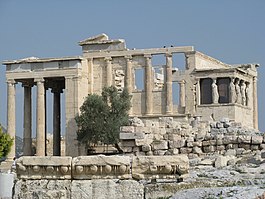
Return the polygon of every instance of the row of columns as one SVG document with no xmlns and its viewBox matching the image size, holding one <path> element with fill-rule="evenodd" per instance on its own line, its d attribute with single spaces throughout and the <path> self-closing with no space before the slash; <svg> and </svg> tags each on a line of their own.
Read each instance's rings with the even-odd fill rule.
<svg viewBox="0 0 265 199">
<path fill-rule="evenodd" d="M 36 119 L 36 156 L 45 156 L 46 150 L 46 90 L 44 85 L 45 81 L 43 78 L 34 79 L 34 82 L 36 82 L 37 88 Z M 24 87 L 24 106 L 23 141 L 23 155 L 28 156 L 33 155 L 32 150 L 32 93 L 31 91 L 33 84 L 23 82 L 22 86 Z M 53 155 L 60 156 L 60 130 L 61 132 L 60 126 L 61 116 L 60 109 L 60 95 L 62 92 L 62 88 L 56 87 L 51 90 L 54 95 L 53 112 Z M 7 83 L 8 87 L 7 92 L 7 132 L 11 137 L 15 138 L 16 123 L 15 118 L 16 113 L 15 108 L 15 90 L 16 80 L 8 80 Z M 15 143 L 14 143 L 8 156 L 9 160 L 15 157 Z"/>
<path fill-rule="evenodd" d="M 145 114 L 148 115 L 152 115 L 153 113 L 153 78 L 152 59 L 152 55 L 150 54 L 146 54 L 144 55 L 145 61 L 145 86 L 144 84 L 145 90 L 145 108 L 146 106 Z M 172 114 L 173 112 L 173 106 L 172 83 L 172 54 L 167 53 L 169 54 L 165 54 L 166 60 L 166 80 L 165 84 L 166 98 L 166 114 Z M 126 86 L 130 95 L 133 92 L 132 81 L 132 56 L 125 56 L 126 64 L 125 86 Z M 108 87 L 112 85 L 112 62 L 111 64 L 112 59 L 111 57 L 107 57 L 105 58 L 106 68 L 106 84 Z M 179 92 L 180 100 L 179 98 L 180 106 L 181 107 L 185 107 L 185 81 L 183 80 L 179 82 L 180 88 Z M 130 115 L 132 112 L 132 108 L 129 113 Z"/>
</svg>

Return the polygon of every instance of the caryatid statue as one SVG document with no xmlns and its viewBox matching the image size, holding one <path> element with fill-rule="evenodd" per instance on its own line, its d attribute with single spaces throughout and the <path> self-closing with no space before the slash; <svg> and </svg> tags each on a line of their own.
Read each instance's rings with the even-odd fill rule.
<svg viewBox="0 0 265 199">
<path fill-rule="evenodd" d="M 235 103 L 236 101 L 236 93 L 235 89 L 234 78 L 232 78 L 231 77 L 229 86 L 230 88 L 230 103 Z"/>
<path fill-rule="evenodd" d="M 212 100 L 214 104 L 217 104 L 219 99 L 219 97 L 218 88 L 216 83 L 216 79 L 213 79 L 212 86 Z"/>
<path fill-rule="evenodd" d="M 236 97 L 236 101 L 235 102 L 239 104 L 242 104 L 242 99 L 240 87 L 239 83 L 239 79 L 236 79 L 235 84 Z"/>
<path fill-rule="evenodd" d="M 241 88 L 240 86 L 241 90 L 242 101 L 242 105 L 244 105 L 245 107 L 246 103 L 246 85 L 244 81 L 241 82 Z"/>
</svg>

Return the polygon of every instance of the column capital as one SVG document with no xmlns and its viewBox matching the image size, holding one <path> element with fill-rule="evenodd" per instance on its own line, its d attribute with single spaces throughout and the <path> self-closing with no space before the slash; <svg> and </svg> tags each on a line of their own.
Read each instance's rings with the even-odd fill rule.
<svg viewBox="0 0 265 199">
<path fill-rule="evenodd" d="M 15 79 L 7 79 L 6 82 L 8 84 L 16 84 L 16 83 Z"/>
<path fill-rule="evenodd" d="M 144 54 L 144 57 L 148 59 L 151 59 L 152 57 L 152 55 L 150 54 Z"/>
<path fill-rule="evenodd" d="M 36 78 L 35 77 L 34 82 L 40 83 L 43 83 L 45 81 L 44 78 Z"/>
<path fill-rule="evenodd" d="M 177 82 L 180 84 L 185 84 L 187 82 L 185 80 L 181 80 Z"/>
<path fill-rule="evenodd" d="M 172 57 L 172 53 L 165 53 L 165 57 Z"/>
<path fill-rule="evenodd" d="M 127 60 L 125 61 L 132 61 L 132 56 L 131 55 L 127 55 L 123 57 Z"/>
<path fill-rule="evenodd" d="M 112 57 L 105 57 L 104 60 L 108 62 L 112 61 Z"/>
</svg>

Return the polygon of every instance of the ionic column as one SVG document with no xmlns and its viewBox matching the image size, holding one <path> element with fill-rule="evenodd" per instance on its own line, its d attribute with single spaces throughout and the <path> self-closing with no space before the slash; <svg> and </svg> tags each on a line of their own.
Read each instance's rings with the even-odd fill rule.
<svg viewBox="0 0 265 199">
<path fill-rule="evenodd" d="M 112 84 L 112 65 L 111 61 L 112 59 L 111 57 L 107 57 L 105 58 L 106 64 L 106 74 L 107 72 L 106 77 L 106 81 L 107 87 L 110 87 Z"/>
<path fill-rule="evenodd" d="M 214 78 L 215 79 L 211 79 L 213 80 L 212 85 L 212 103 L 217 104 L 219 99 L 219 97 L 218 88 L 216 83 L 216 79 Z"/>
<path fill-rule="evenodd" d="M 179 97 L 180 95 L 179 101 L 180 107 L 185 107 L 185 94 L 186 96 L 185 87 L 185 80 L 183 80 L 179 82 L 180 87 L 179 92 Z"/>
<path fill-rule="evenodd" d="M 153 107 L 153 100 L 152 91 L 153 87 L 152 76 L 152 68 L 151 59 L 152 57 L 149 53 L 148 55 L 144 55 L 146 64 L 145 71 L 145 93 L 146 111 L 146 115 L 151 115 L 153 111 L 152 109 Z"/>
<path fill-rule="evenodd" d="M 7 159 L 12 160 L 15 156 L 15 138 L 16 132 L 15 134 L 16 127 L 16 123 L 15 116 L 16 118 L 15 103 L 15 84 L 16 84 L 15 80 L 8 80 L 7 83 L 7 134 L 11 136 L 10 137 L 14 139 L 13 141 L 13 145 L 11 146 L 11 150 L 7 156 Z"/>
<path fill-rule="evenodd" d="M 257 99 L 258 101 L 257 96 L 257 77 L 253 77 L 253 127 L 256 129 L 258 129 L 258 103 Z"/>
<path fill-rule="evenodd" d="M 40 78 L 42 79 L 35 79 L 35 82 L 37 82 L 37 102 L 36 106 L 37 110 L 36 111 L 37 115 L 36 120 L 36 155 L 39 156 L 45 156 L 45 148 L 46 144 L 45 135 L 45 100 L 44 98 L 45 96 L 44 79 Z"/>
<path fill-rule="evenodd" d="M 130 96 L 132 93 L 132 56 L 127 56 L 125 57 L 126 61 L 126 73 L 125 82 L 125 86 L 127 89 Z M 131 115 L 133 112 L 132 108 L 134 107 L 131 107 L 129 111 L 129 115 Z"/>
<path fill-rule="evenodd" d="M 26 156 L 31 156 L 32 154 L 32 104 L 31 93 L 31 89 L 32 85 L 28 84 L 24 84 L 22 85 L 24 88 L 24 116 L 23 135 L 23 155 Z"/>
<path fill-rule="evenodd" d="M 166 56 L 166 114 L 172 114 L 173 110 L 173 106 L 172 89 L 172 54 L 168 54 L 164 55 Z"/>
<path fill-rule="evenodd" d="M 88 64 L 87 62 L 88 66 L 88 72 L 90 75 L 88 76 L 89 80 L 89 93 L 93 94 L 91 93 L 93 93 L 94 77 L 93 62 L 93 58 L 90 58 L 87 60 Z"/>
<path fill-rule="evenodd" d="M 61 119 L 60 100 L 60 94 L 62 93 L 62 89 L 58 88 L 53 88 L 52 91 L 54 97 L 53 106 L 53 155 L 56 156 L 60 156 L 61 154 L 61 127 L 60 129 L 61 123 Z"/>
<path fill-rule="evenodd" d="M 125 85 L 127 89 L 129 94 L 133 93 L 132 92 L 132 56 L 127 56 L 125 57 L 126 61 L 126 74 L 125 81 Z"/>
</svg>

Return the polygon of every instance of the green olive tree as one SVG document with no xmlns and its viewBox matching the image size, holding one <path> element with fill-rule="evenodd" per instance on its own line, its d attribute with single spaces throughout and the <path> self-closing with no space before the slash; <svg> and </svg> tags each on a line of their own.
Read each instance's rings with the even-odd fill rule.
<svg viewBox="0 0 265 199">
<path fill-rule="evenodd" d="M 11 147 L 13 144 L 13 138 L 11 138 L 8 134 L 3 132 L 2 130 L 2 126 L 0 124 L 0 159 L 7 156 L 11 149 Z"/>
<path fill-rule="evenodd" d="M 131 106 L 131 97 L 126 88 L 122 92 L 118 92 L 117 88 L 113 86 L 103 88 L 101 95 L 93 94 L 87 96 L 83 104 L 80 108 L 80 113 L 75 119 L 78 127 L 77 136 L 78 141 L 85 144 L 89 146 L 93 144 L 101 143 L 109 145 L 113 145 L 121 152 L 118 146 L 119 138 L 120 127 L 128 124 L 129 120 L 128 112 Z"/>
</svg>

